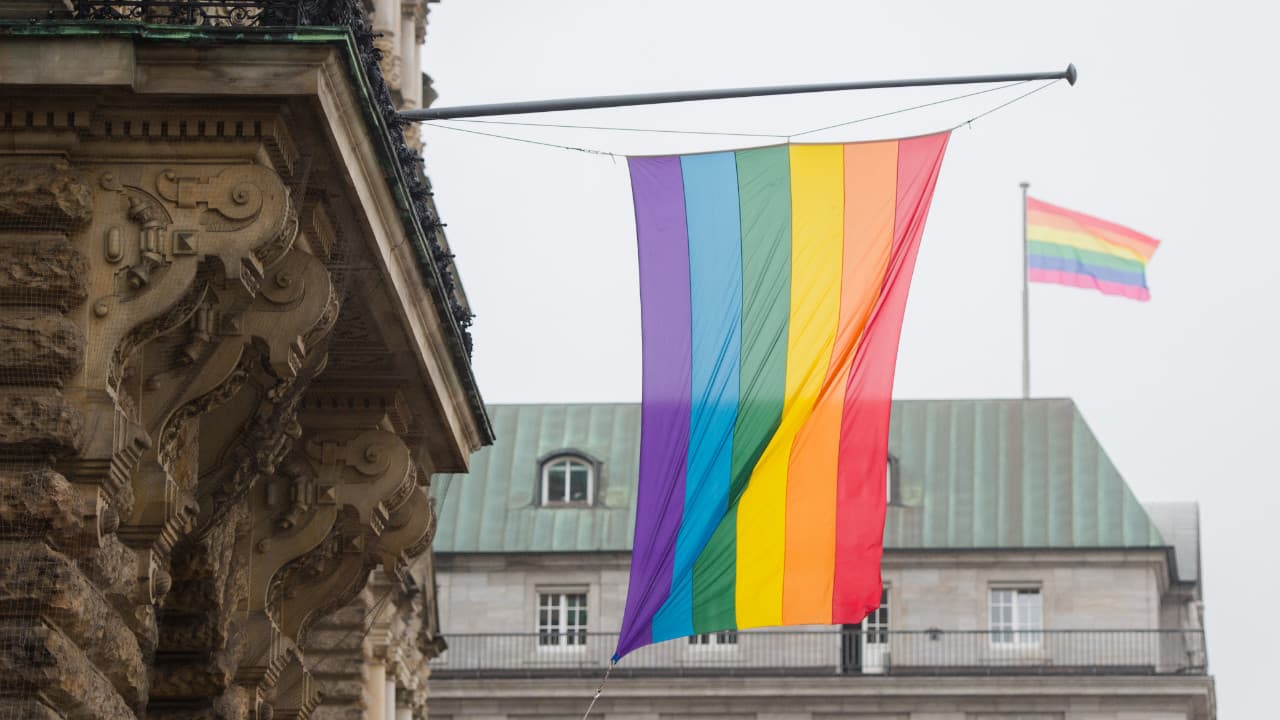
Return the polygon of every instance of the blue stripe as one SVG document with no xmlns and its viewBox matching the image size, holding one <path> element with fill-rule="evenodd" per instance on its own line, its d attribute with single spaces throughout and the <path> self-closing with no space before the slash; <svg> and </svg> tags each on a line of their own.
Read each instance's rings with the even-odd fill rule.
<svg viewBox="0 0 1280 720">
<path fill-rule="evenodd" d="M 740 362 L 742 276 L 740 215 L 735 154 L 728 152 L 681 157 L 689 246 L 691 315 L 692 399 L 683 520 L 677 538 L 670 596 L 653 618 L 653 642 L 693 635 L 692 608 L 693 565 L 727 510 L 734 428 L 738 410 Z"/>
<path fill-rule="evenodd" d="M 1090 264 L 1077 259 L 1071 259 L 1053 256 L 1031 254 L 1028 258 L 1030 268 L 1060 271 L 1089 276 L 1099 280 L 1146 288 L 1145 273 L 1119 270 L 1114 268 Z"/>
</svg>

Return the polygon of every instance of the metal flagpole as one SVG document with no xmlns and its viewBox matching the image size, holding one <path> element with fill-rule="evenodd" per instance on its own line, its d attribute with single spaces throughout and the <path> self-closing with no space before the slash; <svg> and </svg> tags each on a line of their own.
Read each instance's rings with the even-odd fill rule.
<svg viewBox="0 0 1280 720">
<path fill-rule="evenodd" d="M 1027 193 L 1029 186 L 1029 182 L 1021 182 L 1020 186 L 1022 190 L 1022 222 L 1023 226 L 1022 241 L 1022 393 L 1023 400 L 1030 398 L 1030 358 L 1029 335 L 1029 284 L 1028 277 L 1029 273 L 1027 223 Z"/>
<path fill-rule="evenodd" d="M 404 110 L 398 113 L 400 118 L 411 121 L 422 121 L 502 115 L 520 114 L 658 104 L 705 100 L 856 90 L 1049 80 L 1066 79 L 1071 86 L 1075 84 L 1077 73 L 1073 64 L 1069 64 L 1065 70 L 1035 73 L 925 78 L 725 89 L 557 99 L 441 108 L 425 108 Z"/>
</svg>

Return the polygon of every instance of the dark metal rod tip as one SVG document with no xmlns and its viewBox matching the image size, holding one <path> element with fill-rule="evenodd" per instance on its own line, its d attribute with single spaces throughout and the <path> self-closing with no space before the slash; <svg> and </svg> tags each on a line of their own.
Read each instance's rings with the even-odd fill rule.
<svg viewBox="0 0 1280 720">
<path fill-rule="evenodd" d="M 1065 77 L 1070 85 L 1073 86 L 1076 82 L 1078 77 L 1076 68 L 1073 63 L 1069 63 L 1065 72 Z"/>
</svg>

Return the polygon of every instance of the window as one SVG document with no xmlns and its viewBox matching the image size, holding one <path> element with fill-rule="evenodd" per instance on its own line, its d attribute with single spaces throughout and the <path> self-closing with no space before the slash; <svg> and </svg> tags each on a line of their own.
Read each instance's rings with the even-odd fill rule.
<svg viewBox="0 0 1280 720">
<path fill-rule="evenodd" d="M 870 644 L 887 644 L 888 640 L 889 621 L 888 590 L 883 589 L 879 607 L 867 615 L 863 622 L 864 631 L 866 635 L 866 642 Z"/>
<path fill-rule="evenodd" d="M 992 644 L 1005 646 L 1022 645 L 1039 645 L 1042 627 L 1042 600 L 1039 588 L 993 588 L 990 592 L 990 625 Z"/>
<path fill-rule="evenodd" d="M 731 630 L 712 633 L 706 633 L 689 636 L 688 641 L 689 645 L 700 646 L 736 646 L 738 642 L 738 635 L 737 631 Z"/>
<path fill-rule="evenodd" d="M 891 455 L 887 458 L 886 465 L 885 488 L 885 499 L 886 505 L 893 505 L 897 501 L 896 492 L 896 477 L 897 473 L 896 468 L 898 460 Z"/>
<path fill-rule="evenodd" d="M 587 596 L 585 592 L 575 593 L 556 593 L 539 593 L 538 622 L 539 647 L 570 647 L 586 645 L 587 621 Z"/>
<path fill-rule="evenodd" d="M 541 505 L 589 504 L 592 502 L 595 471 L 593 464 L 578 456 L 561 455 L 545 461 L 542 466 L 541 479 Z"/>
</svg>

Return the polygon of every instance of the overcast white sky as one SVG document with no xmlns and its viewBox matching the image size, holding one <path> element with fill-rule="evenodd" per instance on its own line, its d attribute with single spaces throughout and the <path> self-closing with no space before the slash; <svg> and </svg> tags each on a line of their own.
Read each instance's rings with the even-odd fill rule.
<svg viewBox="0 0 1280 720">
<path fill-rule="evenodd" d="M 424 66 L 440 95 L 436 106 L 631 92 L 1059 69 L 1074 61 L 1081 75 L 1074 89 L 1061 83 L 955 132 L 938 184 L 906 315 L 895 392 L 898 398 L 1010 397 L 1019 394 L 1020 180 L 1043 199 L 1131 226 L 1164 241 L 1149 267 L 1150 304 L 1055 286 L 1032 286 L 1033 395 L 1072 397 L 1140 499 L 1200 501 L 1210 657 L 1223 718 L 1270 716 L 1280 667 L 1280 561 L 1277 556 L 1280 354 L 1275 277 L 1280 255 L 1273 209 L 1280 197 L 1277 86 L 1277 4 L 1266 2 L 755 2 L 447 0 L 432 6 Z M 475 313 L 475 367 L 488 402 L 639 401 L 640 341 L 634 229 L 624 160 L 424 127 L 428 168 Z M 532 116 L 527 121 L 760 133 L 796 132 L 968 91 L 946 88 L 732 101 Z M 462 127 L 626 154 L 676 152 L 767 143 L 739 137 L 686 136 L 456 124 Z M 958 123 L 1012 96 L 1005 92 L 805 138 L 838 141 L 912 134 Z"/>
</svg>

